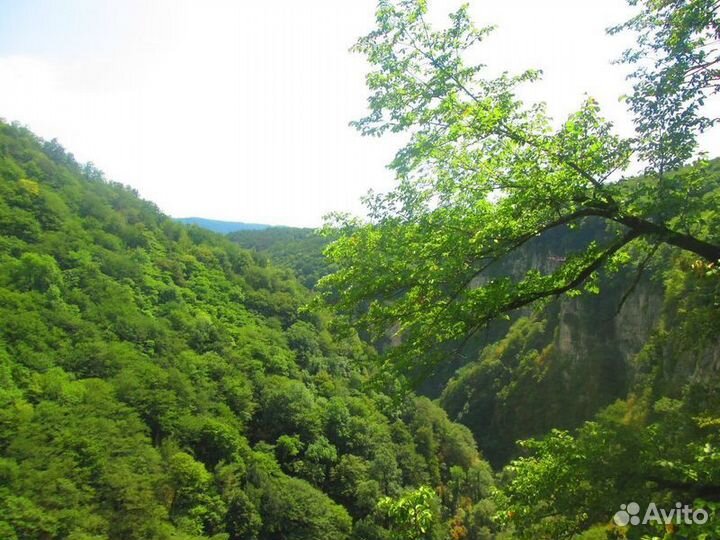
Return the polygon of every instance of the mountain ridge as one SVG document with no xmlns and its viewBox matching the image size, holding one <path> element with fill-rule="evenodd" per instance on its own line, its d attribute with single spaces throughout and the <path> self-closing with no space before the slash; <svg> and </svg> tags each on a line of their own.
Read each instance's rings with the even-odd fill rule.
<svg viewBox="0 0 720 540">
<path fill-rule="evenodd" d="M 190 225 L 194 225 L 222 234 L 226 234 L 239 231 L 248 230 L 263 230 L 271 227 L 270 225 L 254 223 L 230 221 L 212 219 L 192 216 L 193 217 L 186 217 L 172 218 L 176 221 Z"/>
</svg>

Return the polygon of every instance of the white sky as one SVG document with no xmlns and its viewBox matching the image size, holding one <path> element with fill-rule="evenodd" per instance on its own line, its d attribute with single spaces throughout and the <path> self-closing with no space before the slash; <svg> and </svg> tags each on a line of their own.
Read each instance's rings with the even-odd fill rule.
<svg viewBox="0 0 720 540">
<path fill-rule="evenodd" d="M 346 124 L 365 112 L 364 59 L 347 51 L 357 37 L 373 28 L 375 0 L 281 0 L 276 2 L 201 0 L 0 0 L 0 117 L 21 122 L 46 139 L 55 137 L 81 161 L 92 161 L 112 179 L 129 184 L 171 216 L 193 216 L 273 224 L 317 226 L 325 213 L 335 210 L 361 212 L 359 199 L 368 189 L 385 190 L 392 186 L 392 176 L 385 168 L 397 148 L 399 140 L 363 138 Z M 476 23 L 500 26 L 483 50 L 485 64 L 510 71 L 533 67 L 544 69 L 544 81 L 532 89 L 532 96 L 548 101 L 550 112 L 559 119 L 576 108 L 586 92 L 599 99 L 607 115 L 627 134 L 630 127 L 623 105 L 616 98 L 626 90 L 625 68 L 609 64 L 629 43 L 628 38 L 607 37 L 603 29 L 628 17 L 625 0 L 469 0 Z M 460 3 L 448 0 L 429 0 L 434 20 L 442 21 Z"/>
</svg>

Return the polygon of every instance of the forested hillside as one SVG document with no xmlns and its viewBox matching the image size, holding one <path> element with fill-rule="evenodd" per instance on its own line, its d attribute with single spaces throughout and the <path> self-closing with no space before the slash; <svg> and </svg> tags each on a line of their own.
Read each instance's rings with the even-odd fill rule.
<svg viewBox="0 0 720 540">
<path fill-rule="evenodd" d="M 323 255 L 324 250 L 336 235 L 323 234 L 319 231 L 307 228 L 281 227 L 271 227 L 263 230 L 251 230 L 234 232 L 228 235 L 231 240 L 248 249 L 253 250 L 261 254 L 277 265 L 292 269 L 303 284 L 309 288 L 313 288 L 320 279 L 333 271 L 333 267 Z"/>
<path fill-rule="evenodd" d="M 544 103 L 523 97 L 542 72 L 489 69 L 476 49 L 494 29 L 475 25 L 466 4 L 451 14 L 445 26 L 432 26 L 426 0 L 379 0 L 375 27 L 352 48 L 367 60 L 368 111 L 351 125 L 369 137 L 405 132 L 390 168 L 397 178 L 392 190 L 365 196 L 366 217 L 333 213 L 322 234 L 282 226 L 223 235 L 171 219 L 128 187 L 108 180 L 93 164 L 81 164 L 55 140 L 45 141 L 19 124 L 0 121 L 0 540 L 711 540 L 720 538 L 720 161 L 700 151 L 699 138 L 720 123 L 714 104 L 720 91 L 720 4 L 715 0 L 627 0 L 635 16 L 607 32 L 632 32 L 636 42 L 618 61 L 631 66 L 631 91 L 625 97 L 636 133 L 621 136 L 590 96 L 561 123 L 550 117 Z"/>
<path fill-rule="evenodd" d="M 376 354 L 343 321 L 319 310 L 303 310 L 310 293 L 286 271 L 277 268 L 219 235 L 172 221 L 127 188 L 108 181 L 91 165 L 80 165 L 54 141 L 45 142 L 19 126 L 0 124 L 0 533 L 1 539 L 160 539 L 164 538 L 289 539 L 397 538 L 406 525 L 391 509 L 410 500 L 422 501 L 434 518 L 422 528 L 429 534 L 460 526 L 477 536 L 490 534 L 495 506 L 488 498 L 495 481 L 467 429 L 451 422 L 435 403 L 403 392 L 395 380 L 375 377 L 369 360 Z"/>
</svg>

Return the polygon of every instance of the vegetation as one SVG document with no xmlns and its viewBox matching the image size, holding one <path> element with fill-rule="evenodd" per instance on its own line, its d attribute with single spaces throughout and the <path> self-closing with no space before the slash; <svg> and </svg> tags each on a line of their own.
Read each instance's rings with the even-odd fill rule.
<svg viewBox="0 0 720 540">
<path fill-rule="evenodd" d="M 324 235 L 309 228 L 279 227 L 272 227 L 262 230 L 251 230 L 239 231 L 229 234 L 230 239 L 247 249 L 253 250 L 267 258 L 276 265 L 292 269 L 303 285 L 313 289 L 320 279 L 333 271 L 333 267 L 323 255 L 323 251 L 333 239 L 334 234 Z"/>
<path fill-rule="evenodd" d="M 425 21 L 426 2 L 420 0 L 380 1 L 376 29 L 358 42 L 355 50 L 364 53 L 374 70 L 367 76 L 371 114 L 354 124 L 363 134 L 379 136 L 387 132 L 409 132 L 409 140 L 390 165 L 399 179 L 393 192 L 368 197 L 369 223 L 340 218 L 337 225 L 345 234 L 326 251 L 339 270 L 323 282 L 339 310 L 353 315 L 378 338 L 394 326 L 403 343 L 393 351 L 393 364 L 422 378 L 443 355 L 445 344 L 465 340 L 499 317 L 558 295 L 597 291 L 598 270 L 636 263 L 641 269 L 656 255 L 659 244 L 689 252 L 710 266 L 720 260 L 720 233 L 717 220 L 708 219 L 717 208 L 717 180 L 709 174 L 707 162 L 701 160 L 692 168 L 676 170 L 693 155 L 697 133 L 713 123 L 700 108 L 707 96 L 718 88 L 716 62 L 705 51 L 713 46 L 718 26 L 718 5 L 708 1 L 643 2 L 643 13 L 625 26 L 639 31 L 639 52 L 629 51 L 624 58 L 632 62 L 651 54 L 661 58 L 655 65 L 637 67 L 635 93 L 629 98 L 638 133 L 631 141 L 617 136 L 591 97 L 556 130 L 541 103 L 526 105 L 516 95 L 519 86 L 539 79 L 539 71 L 491 76 L 485 66 L 467 63 L 468 55 L 493 29 L 474 27 L 465 6 L 451 16 L 448 29 L 436 31 Z M 605 234 L 588 240 L 546 271 L 531 266 L 515 277 L 491 272 L 498 263 L 519 255 L 521 247 L 553 230 L 583 230 L 591 223 L 602 223 Z M 642 182 L 611 181 L 629 168 L 633 156 L 648 163 Z"/>
<path fill-rule="evenodd" d="M 629 104 L 638 132 L 632 140 L 616 136 L 591 98 L 556 130 L 541 104 L 525 105 L 516 96 L 517 87 L 540 77 L 537 71 L 489 77 L 485 67 L 466 63 L 466 54 L 491 31 L 472 26 L 466 7 L 451 15 L 449 28 L 438 32 L 427 25 L 424 0 L 379 0 L 377 28 L 355 46 L 369 59 L 370 115 L 355 124 L 365 135 L 407 130 L 410 140 L 391 163 L 399 179 L 393 192 L 368 197 L 369 222 L 340 217 L 321 237 L 306 229 L 278 228 L 236 232 L 227 237 L 170 219 L 123 185 L 108 181 L 92 164 L 80 164 L 55 141 L 44 141 L 17 124 L 0 123 L 0 539 L 129 540 L 136 539 L 303 540 L 720 539 L 720 218 L 720 162 L 696 157 L 696 135 L 716 122 L 702 106 L 719 88 L 717 50 L 720 4 L 706 0 L 631 0 L 639 15 L 610 31 L 634 30 L 639 45 L 621 58 L 635 67 Z M 706 523 L 620 523 L 612 515 L 630 502 L 673 509 L 678 501 L 708 512 Z M 634 158 L 647 167 L 637 178 L 627 173 Z M 408 390 L 408 383 L 423 383 L 424 395 Z"/>
<path fill-rule="evenodd" d="M 466 364 L 444 389 L 440 403 L 473 429 L 481 447 L 503 472 L 494 501 L 499 510 L 494 522 L 517 538 L 715 538 L 720 532 L 714 519 L 719 496 L 717 376 L 720 238 L 718 163 L 697 155 L 696 136 L 716 122 L 704 102 L 719 89 L 717 48 L 720 5 L 708 0 L 632 1 L 639 15 L 610 31 L 633 30 L 637 35 L 637 48 L 626 52 L 621 60 L 635 66 L 633 93 L 627 98 L 637 132 L 630 140 L 616 135 L 591 97 L 557 129 L 541 104 L 526 104 L 517 97 L 518 88 L 539 78 L 539 71 L 493 76 L 486 66 L 467 62 L 492 29 L 473 26 L 466 6 L 451 15 L 449 28 L 437 31 L 426 22 L 427 4 L 422 0 L 379 1 L 376 29 L 356 43 L 373 68 L 368 77 L 370 114 L 354 124 L 365 136 L 407 131 L 408 141 L 390 165 L 398 177 L 395 190 L 367 197 L 368 221 L 338 215 L 329 225 L 342 235 L 325 251 L 338 270 L 320 282 L 328 302 L 379 341 L 389 337 L 395 345 L 383 356 L 385 368 L 418 384 L 442 370 L 442 363 L 464 357 Z M 672 506 L 679 500 L 707 510 L 713 518 L 707 526 L 671 523 L 619 526 L 610 517 L 625 501 Z M 624 319 L 639 334 L 637 342 L 602 344 L 588 336 L 611 326 L 620 338 L 616 322 L 634 293 L 656 303 L 658 314 L 636 311 Z M 395 512 L 404 535 L 415 529 L 401 501 L 384 503 Z M 646 167 L 641 178 L 630 178 L 631 163 L 640 160 Z M 603 289 L 605 304 L 586 299 Z M 492 336 L 488 341 L 477 337 L 482 329 Z M 536 436 L 515 446 L 516 439 Z M 573 346 L 588 355 L 580 359 Z"/>
<path fill-rule="evenodd" d="M 46 143 L 17 125 L 0 124 L 0 417 L 0 536 L 4 539 L 131 539 L 135 538 L 294 539 L 392 538 L 391 525 L 376 502 L 425 485 L 446 492 L 459 474 L 469 480 L 434 508 L 434 526 L 448 528 L 460 503 L 485 509 L 494 481 L 468 430 L 449 421 L 443 411 L 429 400 L 404 393 L 393 380 L 367 388 L 374 354 L 343 321 L 320 310 L 302 310 L 310 296 L 288 270 L 279 269 L 217 234 L 174 222 L 128 189 L 106 180 L 91 164 L 80 165 L 54 141 Z"/>
</svg>

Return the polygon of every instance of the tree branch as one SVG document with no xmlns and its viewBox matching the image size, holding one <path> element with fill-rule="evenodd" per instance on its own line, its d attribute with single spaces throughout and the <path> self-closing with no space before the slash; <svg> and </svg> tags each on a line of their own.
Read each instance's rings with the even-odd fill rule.
<svg viewBox="0 0 720 540">
<path fill-rule="evenodd" d="M 635 290 L 641 279 L 647 265 L 656 252 L 659 246 L 658 244 L 655 244 L 638 266 L 636 274 L 630 286 L 623 295 L 616 309 L 615 315 L 618 316 L 626 301 Z"/>
</svg>

